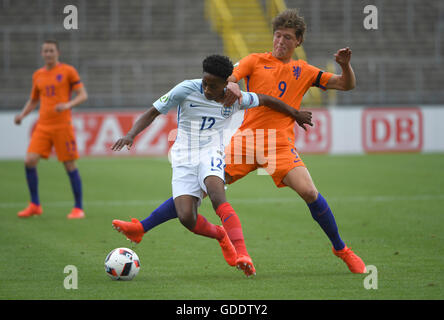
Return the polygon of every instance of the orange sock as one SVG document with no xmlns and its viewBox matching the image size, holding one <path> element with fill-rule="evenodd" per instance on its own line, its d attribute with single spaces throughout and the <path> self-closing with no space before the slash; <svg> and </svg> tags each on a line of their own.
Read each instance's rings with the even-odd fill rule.
<svg viewBox="0 0 444 320">
<path fill-rule="evenodd" d="M 206 218 L 198 214 L 197 217 L 197 221 L 195 226 L 191 231 L 196 234 L 211 238 L 217 239 L 219 240 L 223 238 L 224 234 L 221 228 L 217 228 L 217 226 L 207 221 Z"/>
<path fill-rule="evenodd" d="M 244 238 L 240 221 L 237 215 L 231 205 L 227 201 L 219 206 L 216 210 L 216 214 L 221 218 L 222 224 L 235 248 L 239 256 L 240 255 L 248 255 L 248 254 L 244 240 Z"/>
</svg>

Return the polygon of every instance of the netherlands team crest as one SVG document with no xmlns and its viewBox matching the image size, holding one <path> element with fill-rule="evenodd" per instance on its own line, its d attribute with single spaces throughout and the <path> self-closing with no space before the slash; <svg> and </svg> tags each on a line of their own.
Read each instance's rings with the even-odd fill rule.
<svg viewBox="0 0 444 320">
<path fill-rule="evenodd" d="M 224 118 L 228 118 L 229 117 L 233 114 L 234 108 L 233 106 L 225 107 L 224 105 L 221 109 L 221 114 Z"/>
</svg>

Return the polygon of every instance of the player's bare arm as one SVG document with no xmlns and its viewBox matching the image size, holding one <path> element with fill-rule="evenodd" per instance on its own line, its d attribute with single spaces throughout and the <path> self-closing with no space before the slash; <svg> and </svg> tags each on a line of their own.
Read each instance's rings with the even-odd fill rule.
<svg viewBox="0 0 444 320">
<path fill-rule="evenodd" d="M 224 106 L 229 106 L 233 105 L 237 99 L 240 105 L 242 102 L 242 96 L 241 91 L 238 84 L 237 85 L 237 80 L 232 74 L 227 80 L 228 82 L 225 93 L 223 102 Z"/>
<path fill-rule="evenodd" d="M 149 108 L 134 124 L 130 130 L 125 136 L 126 137 L 121 138 L 115 142 L 111 148 L 114 151 L 120 151 L 125 145 L 129 150 L 133 144 L 135 137 L 152 123 L 155 119 L 161 113 L 154 107 Z"/>
<path fill-rule="evenodd" d="M 343 91 L 347 91 L 353 89 L 356 84 L 356 79 L 350 61 L 352 52 L 349 47 L 338 50 L 337 53 L 333 56 L 335 56 L 335 60 L 340 66 L 342 70 L 342 74 L 340 75 L 335 74 L 331 77 L 327 83 L 326 88 L 329 89 L 334 89 Z"/>
<path fill-rule="evenodd" d="M 56 105 L 55 110 L 59 112 L 61 112 L 72 108 L 84 102 L 88 99 L 88 95 L 86 90 L 84 86 L 74 90 L 75 95 L 76 94 L 75 98 L 65 103 L 60 103 Z"/>
<path fill-rule="evenodd" d="M 311 121 L 312 117 L 312 113 L 309 111 L 299 111 L 280 100 L 274 97 L 266 95 L 261 94 L 257 94 L 259 101 L 259 105 L 263 105 L 268 107 L 276 111 L 286 114 L 290 116 L 297 122 L 299 126 L 306 130 L 305 124 L 313 126 Z"/>
<path fill-rule="evenodd" d="M 16 125 L 20 125 L 22 120 L 31 112 L 36 108 L 39 102 L 39 100 L 35 100 L 29 99 L 31 100 L 28 100 L 23 109 L 21 113 L 15 116 L 14 121 Z"/>
</svg>

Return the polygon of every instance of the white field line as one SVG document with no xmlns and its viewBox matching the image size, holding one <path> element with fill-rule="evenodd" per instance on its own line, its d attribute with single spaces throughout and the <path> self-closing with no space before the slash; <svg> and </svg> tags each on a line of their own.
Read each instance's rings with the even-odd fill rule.
<svg viewBox="0 0 444 320">
<path fill-rule="evenodd" d="M 338 196 L 326 197 L 327 201 L 332 202 L 384 202 L 407 201 L 421 201 L 444 200 L 444 194 L 437 194 L 433 195 L 430 194 L 426 195 L 394 195 L 386 196 L 382 195 L 368 196 Z M 153 200 L 100 200 L 84 201 L 86 207 L 98 207 L 129 206 L 133 207 L 148 206 L 157 206 L 164 202 L 167 198 L 163 199 Z M 232 198 L 228 199 L 229 202 L 235 204 L 268 204 L 289 203 L 303 201 L 296 195 L 293 197 L 256 198 Z M 43 207 L 69 207 L 73 205 L 73 201 L 49 201 L 43 203 Z M 0 204 L 0 208 L 19 208 L 27 205 L 27 202 L 4 202 Z"/>
</svg>

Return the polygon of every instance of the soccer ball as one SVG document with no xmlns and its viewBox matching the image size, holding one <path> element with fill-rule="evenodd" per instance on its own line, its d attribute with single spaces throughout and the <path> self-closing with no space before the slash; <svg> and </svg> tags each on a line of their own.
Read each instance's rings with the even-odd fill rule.
<svg viewBox="0 0 444 320">
<path fill-rule="evenodd" d="M 140 269 L 140 262 L 139 258 L 136 253 L 132 250 L 127 248 L 116 248 L 110 252 L 107 256 L 105 260 L 105 270 L 112 280 L 132 280 L 138 273 Z"/>
</svg>

